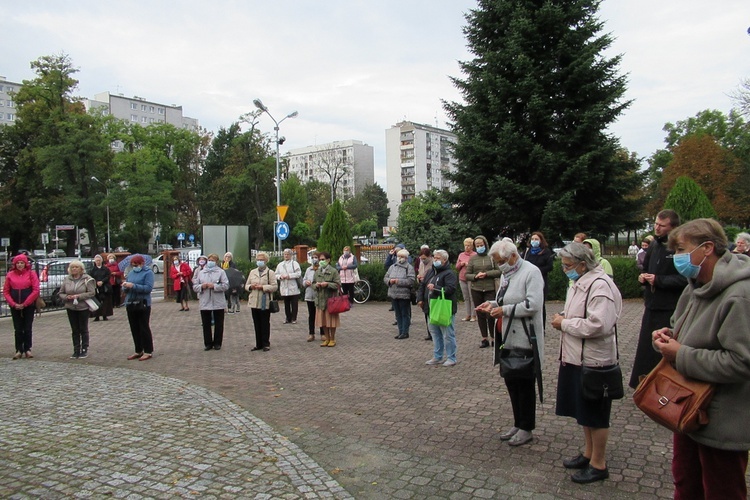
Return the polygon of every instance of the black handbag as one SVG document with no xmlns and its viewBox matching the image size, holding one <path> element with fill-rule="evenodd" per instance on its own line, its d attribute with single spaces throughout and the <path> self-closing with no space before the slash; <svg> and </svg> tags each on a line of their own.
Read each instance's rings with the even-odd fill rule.
<svg viewBox="0 0 750 500">
<path fill-rule="evenodd" d="M 581 373 L 582 395 L 585 400 L 592 401 L 601 401 L 605 399 L 620 399 L 624 397 L 624 391 L 621 368 L 619 364 L 619 349 L 617 335 L 617 327 L 615 324 L 615 336 L 617 363 L 615 364 L 603 367 L 597 367 L 583 366 L 583 351 L 585 347 L 585 339 L 582 340 L 581 361 Z M 584 313 L 584 318 L 587 318 L 587 306 L 591 287 L 589 287 L 586 299 Z"/>
<path fill-rule="evenodd" d="M 269 308 L 270 313 L 278 313 L 280 310 L 280 308 L 277 300 L 271 300 L 269 304 Z"/>
<path fill-rule="evenodd" d="M 147 301 L 144 299 L 135 301 L 126 304 L 126 310 L 128 310 L 136 312 L 140 312 L 145 311 L 148 307 Z"/>
<path fill-rule="evenodd" d="M 533 349 L 528 349 L 514 348 L 510 349 L 503 347 L 506 341 L 512 324 L 515 313 L 515 304 L 509 317 L 507 326 L 498 351 L 497 361 L 499 365 L 500 375 L 506 379 L 512 380 L 527 379 L 535 379 L 535 368 L 534 353 Z"/>
</svg>

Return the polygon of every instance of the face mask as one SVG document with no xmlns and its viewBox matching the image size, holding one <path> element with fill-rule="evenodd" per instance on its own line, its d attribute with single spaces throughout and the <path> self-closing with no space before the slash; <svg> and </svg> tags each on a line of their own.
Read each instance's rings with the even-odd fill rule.
<svg viewBox="0 0 750 500">
<path fill-rule="evenodd" d="M 398 256 L 397 261 L 399 264 L 403 264 L 406 263 L 406 258 L 400 257 L 399 258 Z"/>
<path fill-rule="evenodd" d="M 574 269 L 565 272 L 566 275 L 570 280 L 575 281 L 580 278 L 580 274 Z"/>
<path fill-rule="evenodd" d="M 498 268 L 502 274 L 504 274 L 508 272 L 511 268 L 511 266 L 510 264 L 506 262 L 498 266 Z"/>
<path fill-rule="evenodd" d="M 117 261 L 114 259 L 109 259 L 109 261 L 107 261 L 111 264 L 113 264 Z"/>
<path fill-rule="evenodd" d="M 433 265 L 436 269 L 440 269 L 442 267 L 443 263 L 440 261 L 433 261 Z"/>
<path fill-rule="evenodd" d="M 538 248 L 540 245 L 540 241 L 538 240 L 532 240 L 531 242 L 531 246 L 534 248 Z"/>
<path fill-rule="evenodd" d="M 692 264 L 690 258 L 690 254 L 704 244 L 701 244 L 692 251 L 688 253 L 674 255 L 674 266 L 678 273 L 687 278 L 692 279 L 696 278 L 700 271 L 702 263 L 704 262 L 706 257 L 697 265 Z"/>
<path fill-rule="evenodd" d="M 312 259 L 312 264 L 315 265 L 317 265 L 319 263 L 319 259 L 315 258 Z"/>
<path fill-rule="evenodd" d="M 328 264 L 329 263 L 325 260 L 320 260 L 319 263 L 320 267 L 326 267 Z"/>
<path fill-rule="evenodd" d="M 200 267 L 204 267 L 206 265 L 206 261 L 201 261 L 203 260 L 199 261 L 198 260 L 198 264 Z"/>
<path fill-rule="evenodd" d="M 207 261 L 209 262 L 205 265 L 210 269 L 212 269 L 216 267 L 216 262 L 212 261 Z"/>
<path fill-rule="evenodd" d="M 137 273 L 141 272 L 142 271 L 142 267 L 140 266 L 134 266 L 132 270 Z"/>
<path fill-rule="evenodd" d="M 343 256 L 347 258 L 352 254 L 349 252 L 344 252 L 343 255 Z"/>
<path fill-rule="evenodd" d="M 481 255 L 482 253 L 483 255 L 485 251 L 485 247 L 483 246 L 481 246 L 476 248 L 477 253 Z"/>
<path fill-rule="evenodd" d="M 174 266 L 178 266 L 179 265 L 179 261 L 178 260 L 174 260 L 173 262 Z"/>
<path fill-rule="evenodd" d="M 256 262 L 257 267 L 262 268 L 266 266 L 266 262 L 261 260 L 257 261 Z"/>
</svg>

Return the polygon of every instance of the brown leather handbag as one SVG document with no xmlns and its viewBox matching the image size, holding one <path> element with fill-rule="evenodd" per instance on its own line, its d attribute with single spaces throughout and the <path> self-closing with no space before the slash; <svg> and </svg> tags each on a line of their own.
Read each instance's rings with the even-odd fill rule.
<svg viewBox="0 0 750 500">
<path fill-rule="evenodd" d="M 714 384 L 690 379 L 682 375 L 666 360 L 662 359 L 656 367 L 647 375 L 641 379 L 633 396 L 636 406 L 654 421 L 677 433 L 692 433 L 708 423 L 707 408 L 712 398 L 714 391 Z"/>
</svg>

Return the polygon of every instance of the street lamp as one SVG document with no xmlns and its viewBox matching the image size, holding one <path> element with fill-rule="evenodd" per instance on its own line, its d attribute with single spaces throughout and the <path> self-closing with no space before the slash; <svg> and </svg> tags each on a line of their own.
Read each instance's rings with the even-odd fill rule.
<svg viewBox="0 0 750 500">
<path fill-rule="evenodd" d="M 106 193 L 106 207 L 107 229 L 107 252 L 111 251 L 110 228 L 110 224 L 109 201 L 109 194 L 108 187 L 105 183 L 101 181 L 96 177 L 92 175 L 91 180 L 92 180 L 101 184 L 105 187 Z"/>
<path fill-rule="evenodd" d="M 280 157 L 279 148 L 280 144 L 279 133 L 279 125 L 288 118 L 294 118 L 298 116 L 297 110 L 289 114 L 279 121 L 277 122 L 275 118 L 271 115 L 267 107 L 262 102 L 259 98 L 252 101 L 256 108 L 265 113 L 271 118 L 275 125 L 274 129 L 276 137 L 276 179 L 277 201 L 277 220 L 278 218 L 278 208 L 281 204 L 280 189 Z M 274 249 L 276 252 L 276 243 L 278 240 L 278 251 L 281 251 L 281 240 L 277 238 L 275 231 L 276 227 L 274 225 Z"/>
</svg>

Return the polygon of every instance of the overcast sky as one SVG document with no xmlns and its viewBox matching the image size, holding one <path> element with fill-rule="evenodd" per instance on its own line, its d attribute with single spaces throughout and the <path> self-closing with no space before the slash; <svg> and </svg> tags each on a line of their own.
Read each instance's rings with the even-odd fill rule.
<svg viewBox="0 0 750 500">
<path fill-rule="evenodd" d="M 286 1 L 230 0 L 166 2 L 161 0 L 116 2 L 96 1 L 2 1 L 5 48 L 0 57 L 0 74 L 17 83 L 34 77 L 28 63 L 44 55 L 67 53 L 78 69 L 78 96 L 87 97 L 106 91 L 182 106 L 184 114 L 197 119 L 211 132 L 228 126 L 253 108 L 252 100 L 259 97 L 278 121 L 295 109 L 300 115 L 281 124 L 281 134 L 287 138 L 283 150 L 346 139 L 360 140 L 375 148 L 375 180 L 385 188 L 385 130 L 403 119 L 447 127 L 441 100 L 460 100 L 448 77 L 460 76 L 457 61 L 470 58 L 463 35 L 464 13 L 477 5 L 475 0 L 373 0 Z M 647 157 L 663 145 L 662 125 L 695 115 L 700 110 L 714 108 L 728 113 L 732 104 L 728 94 L 737 88 L 741 78 L 750 77 L 750 3 L 746 0 L 603 0 L 599 13 L 607 31 L 615 36 L 611 54 L 624 54 L 620 72 L 629 75 L 627 98 L 635 101 L 610 131 L 630 150 Z M 271 133 L 273 122 L 263 115 L 258 126 Z"/>
</svg>

